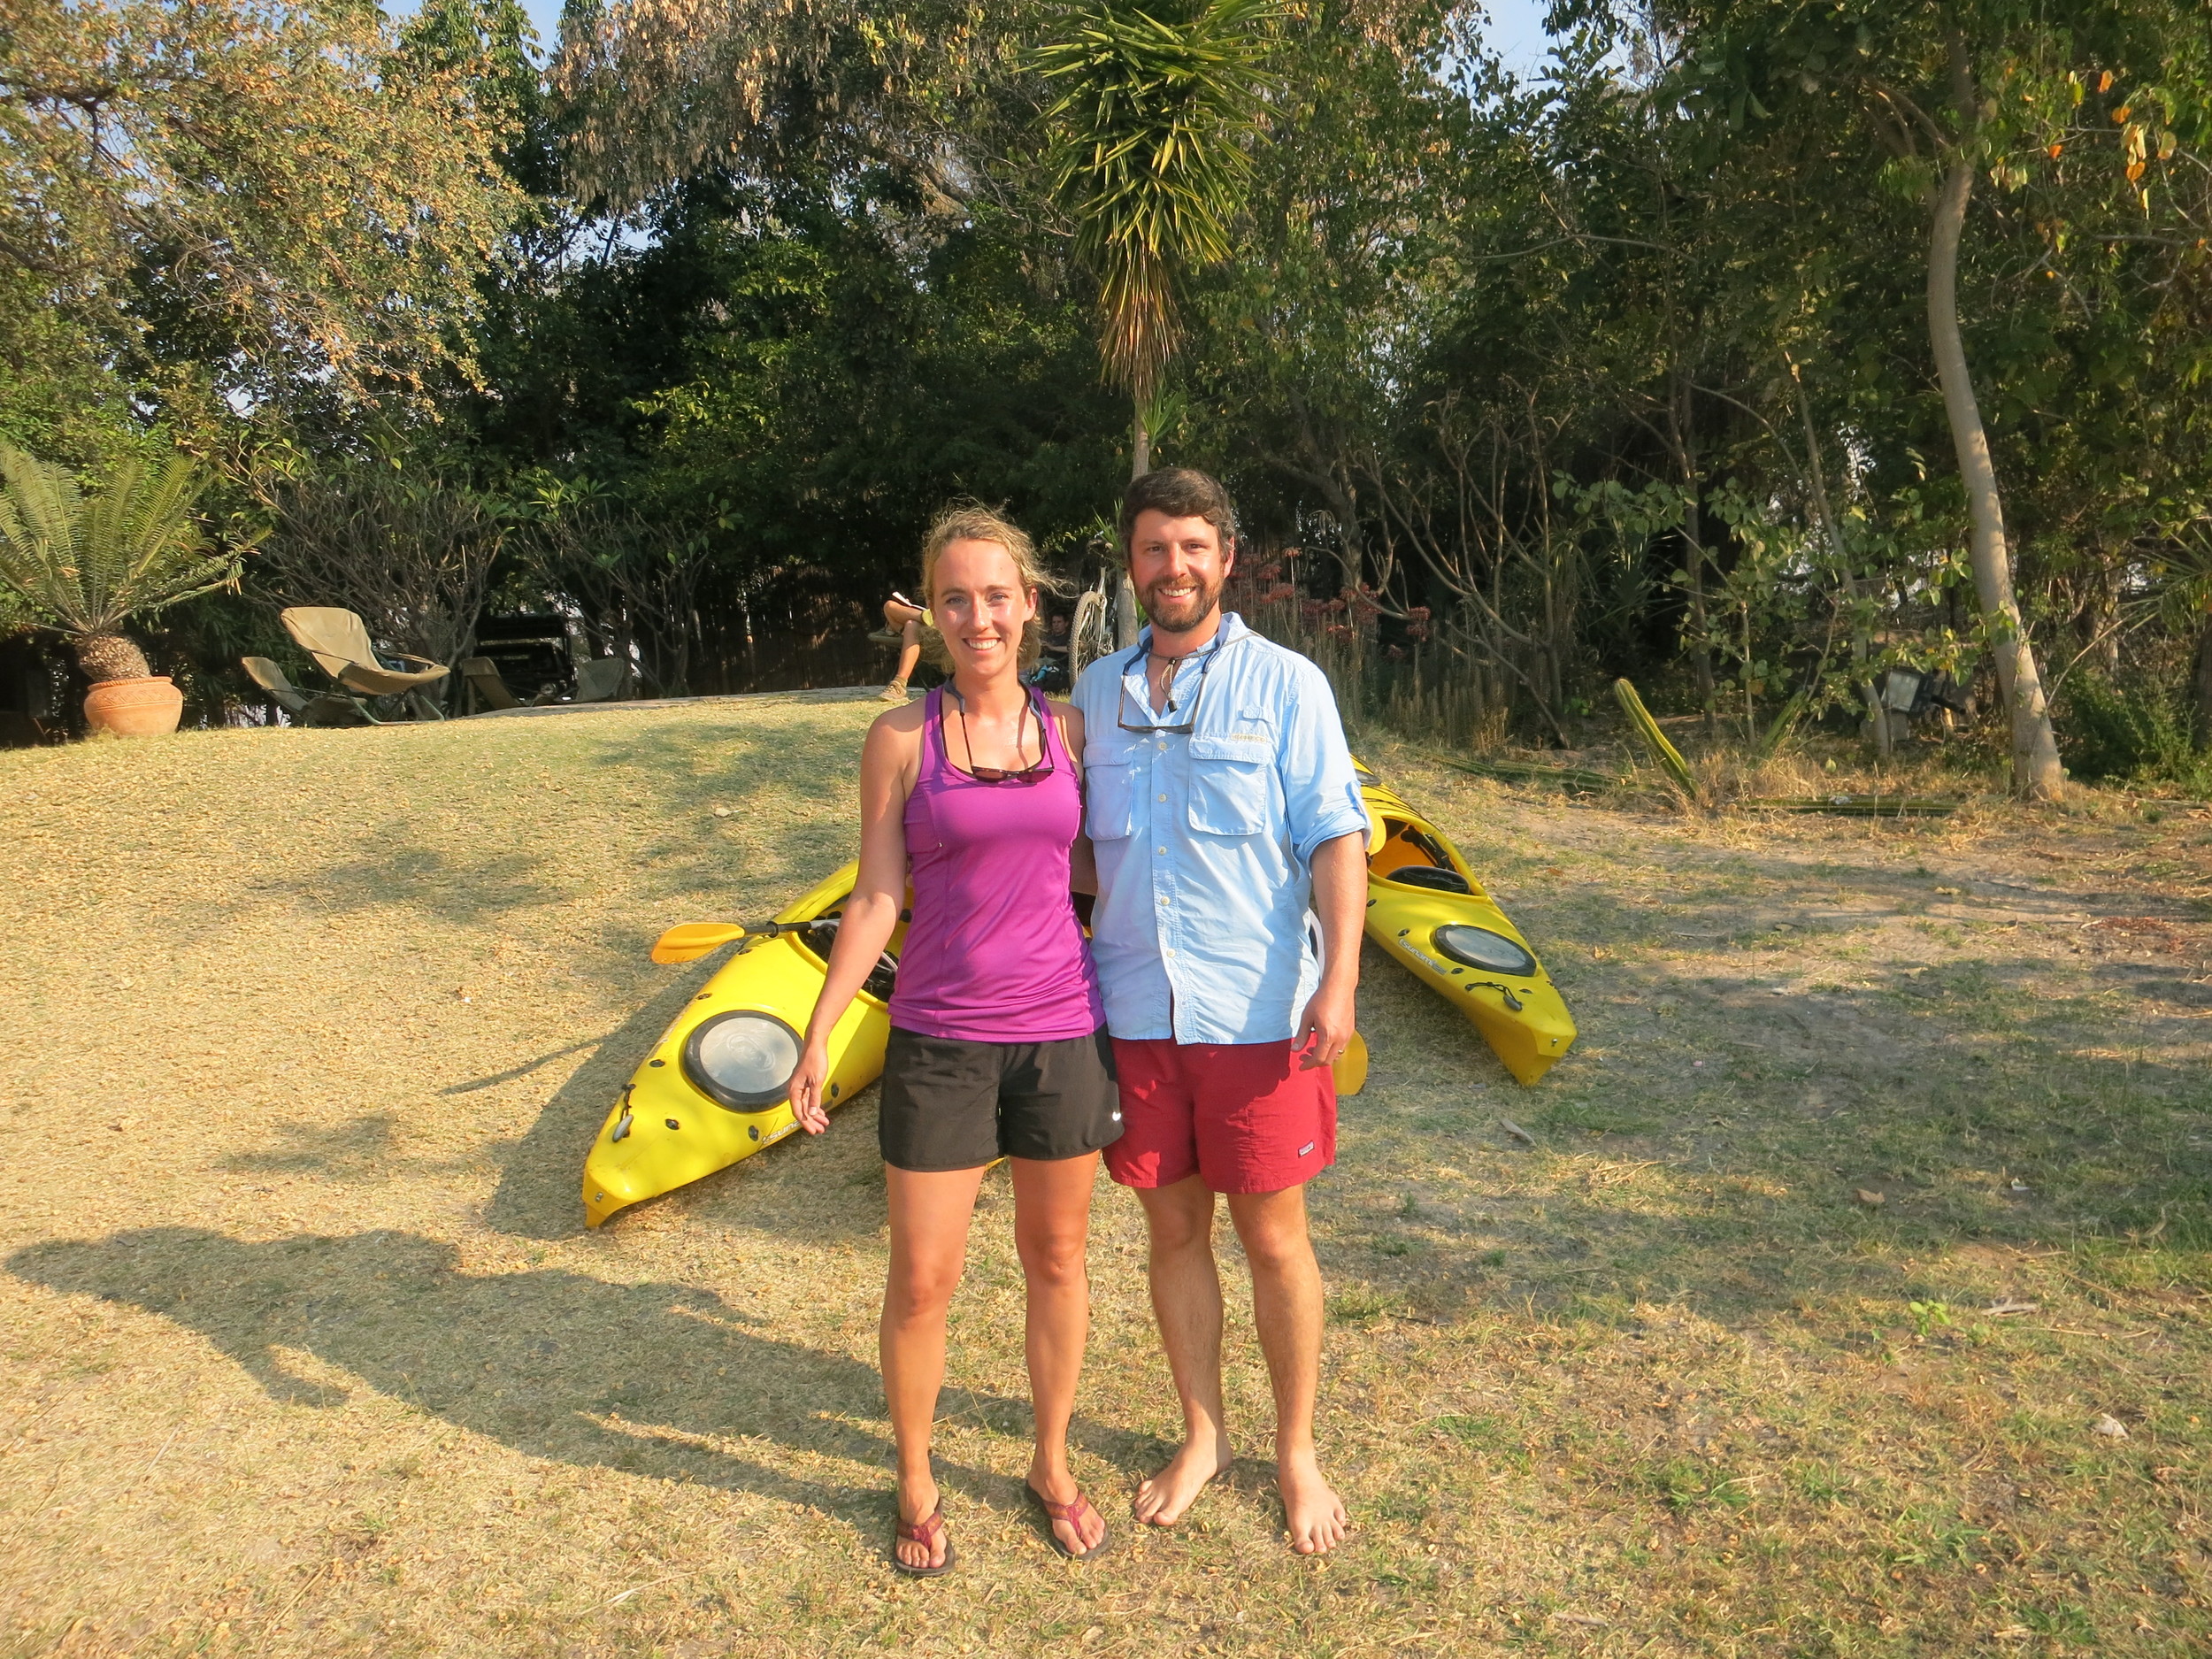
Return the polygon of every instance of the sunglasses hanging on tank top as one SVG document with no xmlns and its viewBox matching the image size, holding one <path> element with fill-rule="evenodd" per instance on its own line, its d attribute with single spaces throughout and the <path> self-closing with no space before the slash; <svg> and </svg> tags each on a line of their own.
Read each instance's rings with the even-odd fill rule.
<svg viewBox="0 0 2212 1659">
<path fill-rule="evenodd" d="M 963 749 L 971 764 L 964 767 L 951 761 L 948 749 L 946 762 L 953 770 L 975 781 L 990 784 L 1010 782 L 1027 784 L 1041 781 L 1055 772 L 1041 722 L 1037 722 L 1041 759 L 1034 764 L 1013 770 L 974 765 L 972 745 L 965 721 L 964 701 L 954 687 L 945 688 L 954 701 L 963 738 Z M 1030 722 L 1036 719 L 1033 698 L 1025 696 L 1023 715 L 1018 718 L 1015 746 L 1018 758 L 1022 751 L 1022 734 Z M 942 742 L 941 720 L 939 732 Z"/>
</svg>

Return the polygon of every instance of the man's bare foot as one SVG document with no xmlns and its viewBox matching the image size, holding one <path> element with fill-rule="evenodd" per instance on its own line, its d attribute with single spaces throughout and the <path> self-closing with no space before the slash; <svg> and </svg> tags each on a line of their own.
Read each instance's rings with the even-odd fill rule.
<svg viewBox="0 0 2212 1659">
<path fill-rule="evenodd" d="M 1348 1532 L 1348 1518 L 1341 1501 L 1322 1477 L 1314 1455 L 1310 1451 L 1282 1459 L 1279 1463 L 1279 1487 L 1294 1550 L 1302 1555 L 1324 1554 L 1343 1540 Z"/>
<path fill-rule="evenodd" d="M 941 1525 L 927 1542 L 900 1535 L 894 1546 L 898 1561 L 909 1568 L 922 1569 L 941 1567 L 947 1558 L 948 1537 Z M 941 1494 L 933 1480 L 927 1484 L 925 1495 L 923 1487 L 901 1488 L 896 1500 L 899 1520 L 910 1526 L 915 1526 L 932 1517 L 941 1506 Z"/>
<path fill-rule="evenodd" d="M 1133 1507 L 1137 1519 L 1143 1524 L 1164 1527 L 1175 1525 L 1207 1484 L 1231 1467 L 1233 1455 L 1225 1435 L 1217 1434 L 1208 1439 L 1188 1440 L 1158 1473 L 1140 1484 Z"/>
</svg>

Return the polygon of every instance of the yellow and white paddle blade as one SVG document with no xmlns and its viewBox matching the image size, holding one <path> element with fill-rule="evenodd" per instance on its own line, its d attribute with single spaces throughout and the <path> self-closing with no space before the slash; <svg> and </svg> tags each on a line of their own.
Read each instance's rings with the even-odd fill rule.
<svg viewBox="0 0 2212 1659">
<path fill-rule="evenodd" d="M 662 933 L 651 948 L 650 959 L 657 964 L 673 964 L 693 961 L 730 942 L 746 936 L 744 927 L 729 923 L 697 923 L 676 926 Z"/>
<path fill-rule="evenodd" d="M 1340 1099 L 1358 1094 L 1364 1087 L 1369 1067 L 1369 1051 L 1363 1037 L 1355 1031 L 1343 1055 L 1333 1063 L 1332 1069 L 1335 1089 Z"/>
</svg>

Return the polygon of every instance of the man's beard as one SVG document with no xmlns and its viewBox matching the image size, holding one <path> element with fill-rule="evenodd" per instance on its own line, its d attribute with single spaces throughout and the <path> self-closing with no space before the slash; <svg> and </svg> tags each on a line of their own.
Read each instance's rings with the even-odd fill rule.
<svg viewBox="0 0 2212 1659">
<path fill-rule="evenodd" d="M 1164 579 L 1143 592 L 1146 614 L 1156 632 L 1173 634 L 1187 634 L 1201 626 L 1219 606 L 1224 582 L 1217 581 L 1209 587 L 1200 580 L 1197 592 L 1184 599 L 1164 602 L 1156 597 L 1160 590 L 1171 584 Z"/>
</svg>

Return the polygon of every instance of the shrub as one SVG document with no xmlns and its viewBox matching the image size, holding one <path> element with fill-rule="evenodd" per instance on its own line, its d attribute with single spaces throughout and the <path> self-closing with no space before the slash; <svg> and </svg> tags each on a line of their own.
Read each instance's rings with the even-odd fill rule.
<svg viewBox="0 0 2212 1659">
<path fill-rule="evenodd" d="M 2062 695 L 2059 727 L 2063 757 L 2073 775 L 2085 780 L 2170 781 L 2198 790 L 2212 789 L 2212 757 L 2198 750 L 2193 740 L 2189 710 L 2177 688 L 2146 677 L 2117 682 L 2085 673 L 2073 676 Z"/>
</svg>

